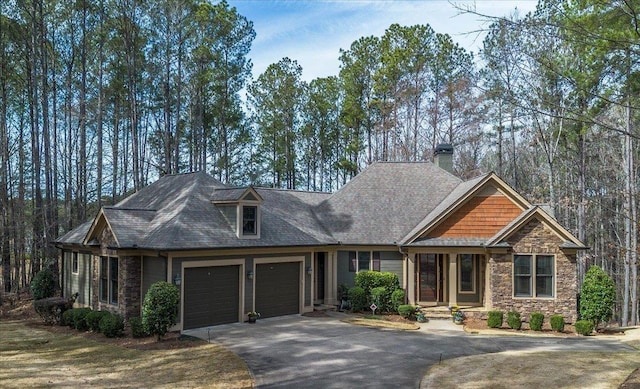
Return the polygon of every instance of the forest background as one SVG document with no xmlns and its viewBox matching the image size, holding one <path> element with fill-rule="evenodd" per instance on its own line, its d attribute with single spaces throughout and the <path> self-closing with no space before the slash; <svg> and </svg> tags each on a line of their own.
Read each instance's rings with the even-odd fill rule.
<svg viewBox="0 0 640 389">
<path fill-rule="evenodd" d="M 640 118 L 640 0 L 540 0 L 534 13 L 490 19 L 487 35 L 478 54 L 465 50 L 448 35 L 436 32 L 428 25 L 391 25 L 382 36 L 364 36 L 339 52 L 340 74 L 303 82 L 302 68 L 294 58 L 284 58 L 253 76 L 249 52 L 256 35 L 252 22 L 227 3 L 189 0 L 8 0 L 0 2 L 0 258 L 2 265 L 0 284 L 6 293 L 23 289 L 44 265 L 59 273 L 58 254 L 52 240 L 94 216 L 100 207 L 112 204 L 166 174 L 204 170 L 225 183 L 333 192 L 375 161 L 431 161 L 436 144 L 453 143 L 455 173 L 465 179 L 493 170 L 532 202 L 543 204 L 590 249 L 578 258 L 579 281 L 590 265 L 599 265 L 615 279 L 619 295 L 614 315 L 622 325 L 638 323 L 638 126 Z"/>
</svg>

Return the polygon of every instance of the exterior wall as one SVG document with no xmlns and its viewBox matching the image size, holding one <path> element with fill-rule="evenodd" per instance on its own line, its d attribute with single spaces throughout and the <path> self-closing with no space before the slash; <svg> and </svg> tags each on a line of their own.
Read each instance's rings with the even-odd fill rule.
<svg viewBox="0 0 640 389">
<path fill-rule="evenodd" d="M 91 275 L 92 257 L 90 254 L 78 253 L 78 272 L 74 274 L 72 270 L 73 262 L 73 251 L 63 251 L 63 270 L 64 274 L 63 281 L 63 288 L 62 292 L 64 297 L 68 298 L 78 292 L 78 296 L 75 303 L 75 307 L 89 307 L 91 304 Z"/>
<path fill-rule="evenodd" d="M 337 251 L 337 284 L 338 288 L 341 284 L 345 284 L 349 287 L 354 286 L 355 272 L 349 272 L 349 251 Z"/>
<path fill-rule="evenodd" d="M 143 257 L 142 274 L 142 284 L 141 301 L 144 301 L 144 298 L 147 292 L 153 283 L 160 281 L 166 281 L 167 267 L 167 259 L 163 257 L 152 257 L 147 256 Z"/>
<path fill-rule="evenodd" d="M 486 300 L 488 308 L 506 311 L 513 310 L 520 312 L 527 321 L 530 313 L 538 311 L 543 313 L 547 318 L 554 314 L 561 314 L 569 324 L 577 320 L 577 287 L 576 258 L 575 254 L 567 255 L 558 246 L 564 242 L 538 220 L 533 220 L 507 240 L 513 247 L 513 253 L 504 254 L 493 254 L 489 260 L 489 286 Z M 555 298 L 519 298 L 513 297 L 513 258 L 513 254 L 551 254 L 555 256 Z"/>
<path fill-rule="evenodd" d="M 482 196 L 477 196 L 472 198 L 451 215 L 432 231 L 427 235 L 430 237 L 449 237 L 453 238 L 458 237 L 466 238 L 473 237 L 484 237 L 488 238 L 494 235 L 522 213 L 522 210 L 518 207 L 506 196 L 499 194 L 500 195 Z"/>
<path fill-rule="evenodd" d="M 380 253 L 380 272 L 391 272 L 396 274 L 401 286 L 403 279 L 403 257 L 401 253 L 397 251 L 392 252 L 390 251 L 388 252 L 384 251 Z"/>
</svg>

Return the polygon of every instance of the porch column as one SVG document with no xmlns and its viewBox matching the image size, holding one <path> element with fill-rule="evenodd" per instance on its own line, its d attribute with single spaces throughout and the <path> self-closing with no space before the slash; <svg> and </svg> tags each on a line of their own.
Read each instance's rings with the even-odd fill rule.
<svg viewBox="0 0 640 389">
<path fill-rule="evenodd" d="M 457 273 L 457 254 L 453 253 L 448 253 L 449 263 L 448 270 L 449 302 L 449 306 L 457 305 L 457 289 L 458 285 L 457 284 L 458 280 Z"/>
<path fill-rule="evenodd" d="M 415 263 L 415 259 L 416 253 L 409 251 L 406 261 L 407 264 L 406 269 L 406 287 L 408 304 L 416 305 L 416 295 L 415 274 L 416 268 Z"/>
<path fill-rule="evenodd" d="M 336 251 L 329 251 L 326 256 L 325 271 L 325 301 L 324 303 L 328 305 L 335 305 L 339 304 L 336 297 L 337 289 L 337 255 Z"/>
</svg>

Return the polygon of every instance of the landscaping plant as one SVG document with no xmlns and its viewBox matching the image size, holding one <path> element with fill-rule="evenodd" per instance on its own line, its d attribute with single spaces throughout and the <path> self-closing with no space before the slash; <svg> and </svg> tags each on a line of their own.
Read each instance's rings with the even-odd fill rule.
<svg viewBox="0 0 640 389">
<path fill-rule="evenodd" d="M 594 325 L 591 321 L 587 320 L 580 320 L 575 323 L 576 334 L 577 333 L 581 335 L 586 336 L 590 335 L 593 331 L 594 327 Z"/>
<path fill-rule="evenodd" d="M 55 287 L 56 285 L 55 278 L 52 271 L 47 267 L 45 267 L 39 272 L 35 275 L 30 285 L 31 293 L 34 300 L 37 300 L 46 298 L 53 297 L 55 293 Z"/>
<path fill-rule="evenodd" d="M 522 325 L 521 316 L 519 312 L 515 311 L 509 311 L 507 314 L 507 323 L 509 327 L 516 330 L 520 330 Z"/>
<path fill-rule="evenodd" d="M 554 331 L 561 332 L 563 332 L 565 323 L 564 319 L 562 315 L 554 315 L 550 317 L 550 321 L 551 327 Z"/>
<path fill-rule="evenodd" d="M 350 288 L 348 293 L 349 299 L 351 306 L 352 311 L 362 311 L 368 308 L 367 300 L 367 296 L 365 293 L 364 289 L 358 286 Z"/>
<path fill-rule="evenodd" d="M 101 319 L 109 313 L 108 311 L 92 311 L 86 314 L 85 320 L 89 330 L 93 331 L 94 332 L 100 332 L 100 323 Z"/>
<path fill-rule="evenodd" d="M 499 328 L 502 326 L 503 320 L 503 312 L 501 311 L 489 311 L 488 313 L 487 326 L 491 328 Z"/>
<path fill-rule="evenodd" d="M 544 319 L 544 315 L 542 313 L 538 312 L 533 312 L 530 317 L 529 325 L 531 330 L 537 331 L 541 331 L 543 326 Z"/>
<path fill-rule="evenodd" d="M 177 323 L 178 306 L 180 297 L 178 288 L 174 285 L 165 281 L 160 281 L 151 285 L 145 296 L 142 309 L 142 321 L 145 331 L 151 335 L 156 335 L 158 342 L 168 332 L 169 328 Z"/>
<path fill-rule="evenodd" d="M 133 317 L 129 319 L 129 324 L 131 329 L 131 333 L 133 338 L 143 338 L 149 336 L 149 335 L 144 329 L 144 327 L 142 323 L 142 318 L 140 317 Z"/>
<path fill-rule="evenodd" d="M 393 312 L 397 312 L 399 306 L 405 303 L 405 291 L 402 289 L 397 289 L 391 293 L 391 302 L 392 306 L 391 309 Z"/>
<path fill-rule="evenodd" d="M 403 304 L 398 307 L 398 313 L 403 317 L 406 319 L 412 318 L 410 317 L 415 314 L 416 310 L 416 307 L 412 305 L 408 304 Z"/>
<path fill-rule="evenodd" d="M 612 318 L 612 309 L 615 303 L 616 295 L 615 284 L 611 277 L 599 267 L 594 265 L 587 271 L 583 284 L 579 302 L 581 319 L 591 321 L 596 329 L 600 322 L 606 323 Z"/>
<path fill-rule="evenodd" d="M 367 300 L 365 304 L 367 307 L 374 302 L 380 307 L 380 311 L 388 312 L 392 310 L 392 295 L 394 291 L 400 289 L 398 277 L 395 273 L 390 272 L 368 271 L 361 271 L 356 274 L 355 281 L 355 286 L 363 288 Z M 373 301 L 372 296 L 372 291 L 377 288 L 384 288 L 384 292 L 382 289 L 377 289 L 377 295 L 378 301 Z"/>
<path fill-rule="evenodd" d="M 124 321 L 120 315 L 107 312 L 100 321 L 100 332 L 104 334 L 107 337 L 112 338 L 116 337 L 120 337 L 124 335 Z"/>
</svg>

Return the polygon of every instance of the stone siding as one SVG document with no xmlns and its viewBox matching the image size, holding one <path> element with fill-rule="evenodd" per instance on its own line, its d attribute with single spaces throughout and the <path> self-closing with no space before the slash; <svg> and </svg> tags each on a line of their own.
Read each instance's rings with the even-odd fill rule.
<svg viewBox="0 0 640 389">
<path fill-rule="evenodd" d="M 520 312 L 526 322 L 529 320 L 529 315 L 537 311 L 543 313 L 547 321 L 551 315 L 558 314 L 562 315 L 567 323 L 573 323 L 577 318 L 577 274 L 576 274 L 576 254 L 567 255 L 559 247 L 564 242 L 540 221 L 534 219 L 506 240 L 513 248 L 513 254 L 493 254 L 489 261 L 489 271 L 491 275 L 489 282 L 489 296 L 486 296 L 486 305 L 490 309 L 506 311 L 514 310 Z M 512 266 L 513 254 L 550 254 L 555 256 L 555 298 L 513 298 L 513 266 Z"/>
</svg>

